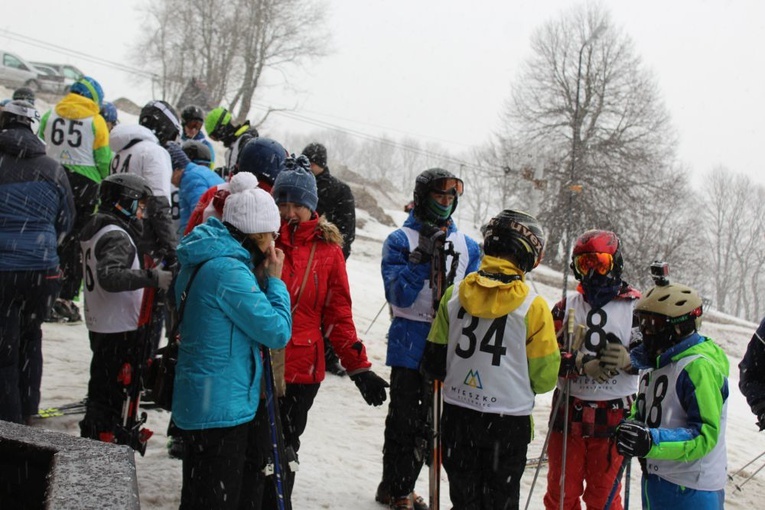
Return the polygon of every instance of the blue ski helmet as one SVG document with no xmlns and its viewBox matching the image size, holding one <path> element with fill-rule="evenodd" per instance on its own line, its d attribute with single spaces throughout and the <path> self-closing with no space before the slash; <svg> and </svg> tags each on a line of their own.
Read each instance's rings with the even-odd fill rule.
<svg viewBox="0 0 765 510">
<path fill-rule="evenodd" d="M 115 124 L 118 122 L 118 112 L 114 104 L 110 102 L 103 102 L 100 112 L 105 121 Z"/>
<path fill-rule="evenodd" d="M 262 184 L 266 184 L 272 187 L 280 172 L 285 169 L 285 162 L 287 158 L 287 152 L 279 142 L 268 138 L 251 138 L 244 146 L 241 150 L 238 157 L 236 173 L 243 172 L 253 173 Z"/>
<path fill-rule="evenodd" d="M 84 76 L 70 87 L 70 92 L 77 94 L 90 99 L 100 106 L 102 103 L 104 95 L 103 89 L 97 81 L 91 77 L 87 76 Z"/>
</svg>

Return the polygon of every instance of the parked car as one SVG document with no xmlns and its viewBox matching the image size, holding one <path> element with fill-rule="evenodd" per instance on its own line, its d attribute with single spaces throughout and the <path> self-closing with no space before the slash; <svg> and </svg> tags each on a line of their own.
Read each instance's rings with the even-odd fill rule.
<svg viewBox="0 0 765 510">
<path fill-rule="evenodd" d="M 63 94 L 67 92 L 68 86 L 65 81 L 65 77 L 53 68 L 49 66 L 38 64 L 33 64 L 33 67 L 38 71 L 40 87 L 42 91 L 57 94 Z"/>
<path fill-rule="evenodd" d="M 12 53 L 6 51 L 0 50 L 0 83 L 10 88 L 17 88 L 25 86 L 36 92 L 41 90 L 38 71 L 29 63 L 25 61 L 20 57 Z"/>
<path fill-rule="evenodd" d="M 64 77 L 64 81 L 66 88 L 65 92 L 68 91 L 68 88 L 83 77 L 84 73 L 75 66 L 68 64 L 59 64 L 40 62 L 32 62 L 33 65 L 38 66 L 45 66 L 51 68 Z"/>
</svg>

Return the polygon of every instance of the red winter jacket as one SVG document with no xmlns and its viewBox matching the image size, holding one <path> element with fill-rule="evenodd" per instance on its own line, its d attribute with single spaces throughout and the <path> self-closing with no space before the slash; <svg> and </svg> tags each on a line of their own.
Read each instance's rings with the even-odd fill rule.
<svg viewBox="0 0 765 510">
<path fill-rule="evenodd" d="M 283 220 L 276 246 L 284 250 L 285 258 L 282 276 L 290 294 L 293 320 L 292 336 L 286 348 L 285 359 L 285 381 L 289 384 L 307 384 L 320 383 L 325 378 L 325 366 L 323 332 L 328 336 L 343 366 L 350 375 L 367 370 L 371 367 L 364 345 L 358 339 L 352 316 L 351 299 L 344 257 L 341 247 L 342 238 L 337 227 L 314 214 L 311 220 L 291 225 Z M 303 292 L 298 303 L 298 295 L 305 276 L 311 248 L 315 242 L 316 248 Z"/>
</svg>

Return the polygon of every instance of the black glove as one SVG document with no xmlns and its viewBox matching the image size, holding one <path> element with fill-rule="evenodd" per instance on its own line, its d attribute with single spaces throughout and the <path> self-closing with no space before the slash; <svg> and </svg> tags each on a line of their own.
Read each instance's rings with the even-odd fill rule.
<svg viewBox="0 0 765 510">
<path fill-rule="evenodd" d="M 758 425 L 760 431 L 765 430 L 765 401 L 761 401 L 751 407 L 753 413 L 757 416 L 758 420 L 756 424 Z"/>
<path fill-rule="evenodd" d="M 419 238 L 418 247 L 409 255 L 409 261 L 416 264 L 429 262 L 438 244 L 444 242 L 446 235 L 444 231 L 432 224 L 424 223 L 419 232 Z"/>
<path fill-rule="evenodd" d="M 433 342 L 427 341 L 419 369 L 421 374 L 432 383 L 433 378 L 442 382 L 445 378 L 446 372 L 447 344 L 437 344 Z"/>
<path fill-rule="evenodd" d="M 619 425 L 616 432 L 617 450 L 621 455 L 642 458 L 646 456 L 652 447 L 652 438 L 649 427 L 645 424 L 637 421 L 628 420 Z"/>
<path fill-rule="evenodd" d="M 172 164 L 172 170 L 185 169 L 190 160 L 181 147 L 179 143 L 173 142 L 167 143 L 166 149 L 170 155 Z"/>
<path fill-rule="evenodd" d="M 575 379 L 579 377 L 579 368 L 577 365 L 576 353 L 561 351 L 561 359 L 558 376 L 564 378 Z"/>
<path fill-rule="evenodd" d="M 387 397 L 385 388 L 389 388 L 389 384 L 383 379 L 370 370 L 358 373 L 350 376 L 360 391 L 364 399 L 369 405 L 378 406 L 382 405 Z"/>
</svg>

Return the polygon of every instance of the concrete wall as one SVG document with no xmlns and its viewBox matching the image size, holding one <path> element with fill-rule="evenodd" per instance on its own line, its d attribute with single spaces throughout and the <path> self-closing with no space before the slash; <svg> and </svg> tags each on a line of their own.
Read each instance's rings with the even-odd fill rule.
<svg viewBox="0 0 765 510">
<path fill-rule="evenodd" d="M 138 510 L 140 506 L 133 450 L 127 446 L 110 444 L 80 438 L 56 432 L 0 421 L 0 507 L 4 510 L 23 509 L 105 509 Z"/>
</svg>

